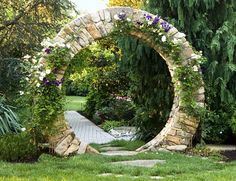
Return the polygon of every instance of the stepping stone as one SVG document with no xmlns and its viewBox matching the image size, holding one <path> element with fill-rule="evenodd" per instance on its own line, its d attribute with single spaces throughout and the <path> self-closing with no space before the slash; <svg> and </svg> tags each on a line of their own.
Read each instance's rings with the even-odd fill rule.
<svg viewBox="0 0 236 181">
<path fill-rule="evenodd" d="M 138 154 L 138 152 L 132 151 L 106 151 L 108 152 L 104 152 L 100 153 L 103 155 L 112 156 L 130 156 Z"/>
<path fill-rule="evenodd" d="M 164 160 L 132 160 L 130 161 L 124 161 L 114 162 L 111 164 L 120 165 L 132 166 L 143 167 L 150 167 L 148 168 L 155 166 L 157 164 L 163 164 L 167 162 Z"/>
<path fill-rule="evenodd" d="M 124 148 L 122 147 L 112 147 L 108 146 L 110 147 L 102 147 L 100 150 L 104 152 L 111 151 L 117 151 L 124 150 Z"/>
</svg>

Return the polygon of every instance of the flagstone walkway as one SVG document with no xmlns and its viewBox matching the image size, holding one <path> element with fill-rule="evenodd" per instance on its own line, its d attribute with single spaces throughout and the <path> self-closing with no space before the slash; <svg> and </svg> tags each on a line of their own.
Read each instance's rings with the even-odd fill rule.
<svg viewBox="0 0 236 181">
<path fill-rule="evenodd" d="M 100 144 L 104 144 L 117 139 L 97 126 L 89 120 L 80 114 L 75 111 L 66 111 L 65 114 L 65 118 L 68 122 L 70 126 L 75 133 L 76 137 L 83 142 L 84 142 L 88 144 L 95 143 Z"/>
</svg>

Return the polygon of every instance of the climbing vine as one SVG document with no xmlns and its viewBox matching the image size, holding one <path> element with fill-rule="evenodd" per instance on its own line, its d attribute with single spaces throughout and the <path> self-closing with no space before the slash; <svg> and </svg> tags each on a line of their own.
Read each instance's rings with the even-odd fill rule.
<svg viewBox="0 0 236 181">
<path fill-rule="evenodd" d="M 132 32 L 140 32 L 150 39 L 154 40 L 155 44 L 159 47 L 162 52 L 158 52 L 164 54 L 171 58 L 176 69 L 176 73 L 173 78 L 173 81 L 177 81 L 181 83 L 177 88 L 181 92 L 180 96 L 182 101 L 181 103 L 181 107 L 186 110 L 190 114 L 197 117 L 201 116 L 199 112 L 198 108 L 201 109 L 197 104 L 195 97 L 196 91 L 202 84 L 200 75 L 198 71 L 199 64 L 205 61 L 205 58 L 201 54 L 193 53 L 192 56 L 193 60 L 191 61 L 185 66 L 182 65 L 182 61 L 180 53 L 181 51 L 180 40 L 175 38 L 173 39 L 167 35 L 168 32 L 172 27 L 168 22 L 161 20 L 160 16 L 153 16 L 148 14 L 144 14 L 139 21 L 134 22 L 131 17 L 128 16 L 123 12 L 115 15 L 116 23 L 115 34 L 120 34 L 121 32 L 128 35 L 132 34 Z M 180 33 L 179 38 L 185 37 L 185 33 Z"/>
</svg>

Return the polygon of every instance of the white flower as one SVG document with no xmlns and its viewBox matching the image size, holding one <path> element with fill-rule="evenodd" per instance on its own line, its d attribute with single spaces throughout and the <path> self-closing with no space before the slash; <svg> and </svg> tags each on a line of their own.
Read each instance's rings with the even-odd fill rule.
<svg viewBox="0 0 236 181">
<path fill-rule="evenodd" d="M 26 131 L 26 128 L 21 128 L 22 133 L 23 132 Z"/>
<path fill-rule="evenodd" d="M 27 60 L 31 58 L 31 56 L 27 54 L 27 55 L 24 56 L 23 59 L 27 59 Z"/>
<path fill-rule="evenodd" d="M 127 18 L 127 21 L 130 22 L 132 20 L 129 18 Z"/>
<path fill-rule="evenodd" d="M 116 20 L 120 20 L 119 16 L 118 15 L 117 13 L 115 16 L 114 14 L 114 19 Z"/>
<path fill-rule="evenodd" d="M 34 58 L 32 60 L 33 65 L 34 64 L 38 61 Z"/>
<path fill-rule="evenodd" d="M 166 42 L 167 39 L 166 36 L 162 36 L 161 40 L 162 42 Z"/>
<path fill-rule="evenodd" d="M 196 66 L 197 65 L 193 66 L 193 71 L 197 72 L 198 71 L 198 67 Z"/>
<path fill-rule="evenodd" d="M 41 81 L 43 81 L 44 77 L 42 76 L 40 76 L 39 79 Z"/>
<path fill-rule="evenodd" d="M 53 45 L 51 42 L 50 38 L 48 38 L 44 39 L 41 43 L 41 46 L 46 47 L 54 46 Z"/>
<path fill-rule="evenodd" d="M 40 83 L 38 83 L 37 82 L 36 87 L 40 87 Z"/>
<path fill-rule="evenodd" d="M 46 72 L 41 72 L 40 75 L 41 77 L 45 77 L 46 76 Z"/>
<path fill-rule="evenodd" d="M 52 70 L 48 69 L 45 71 L 47 75 L 51 73 L 51 71 Z"/>
<path fill-rule="evenodd" d="M 27 77 L 24 79 L 27 81 L 29 81 L 29 78 Z"/>
<path fill-rule="evenodd" d="M 19 91 L 20 96 L 21 95 L 24 95 L 24 92 L 23 91 Z"/>
<path fill-rule="evenodd" d="M 186 37 L 186 34 L 180 32 L 176 34 L 175 37 L 179 39 L 182 38 Z"/>
<path fill-rule="evenodd" d="M 193 59 L 197 59 L 201 58 L 201 56 L 194 53 L 192 54 L 191 55 L 192 60 Z"/>
<path fill-rule="evenodd" d="M 148 21 L 148 25 L 152 25 L 152 21 Z"/>
</svg>

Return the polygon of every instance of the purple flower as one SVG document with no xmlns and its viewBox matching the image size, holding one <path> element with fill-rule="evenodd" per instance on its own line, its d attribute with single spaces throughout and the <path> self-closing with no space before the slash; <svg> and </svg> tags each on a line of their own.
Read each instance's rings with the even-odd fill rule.
<svg viewBox="0 0 236 181">
<path fill-rule="evenodd" d="M 118 14 L 119 19 L 124 20 L 126 16 L 127 15 L 123 12 L 122 12 Z"/>
<path fill-rule="evenodd" d="M 155 25 L 159 22 L 161 17 L 160 16 L 156 16 L 153 21 L 152 24 L 153 25 Z"/>
<path fill-rule="evenodd" d="M 145 20 L 149 20 L 148 21 L 153 19 L 151 15 L 148 15 L 144 14 L 144 17 L 147 19 Z"/>
<path fill-rule="evenodd" d="M 51 53 L 51 49 L 50 48 L 46 48 L 45 51 L 48 55 L 49 54 Z"/>
<path fill-rule="evenodd" d="M 161 21 L 162 28 L 166 31 L 164 32 L 168 32 L 171 28 L 171 26 L 168 22 L 164 21 L 162 23 Z"/>
</svg>

